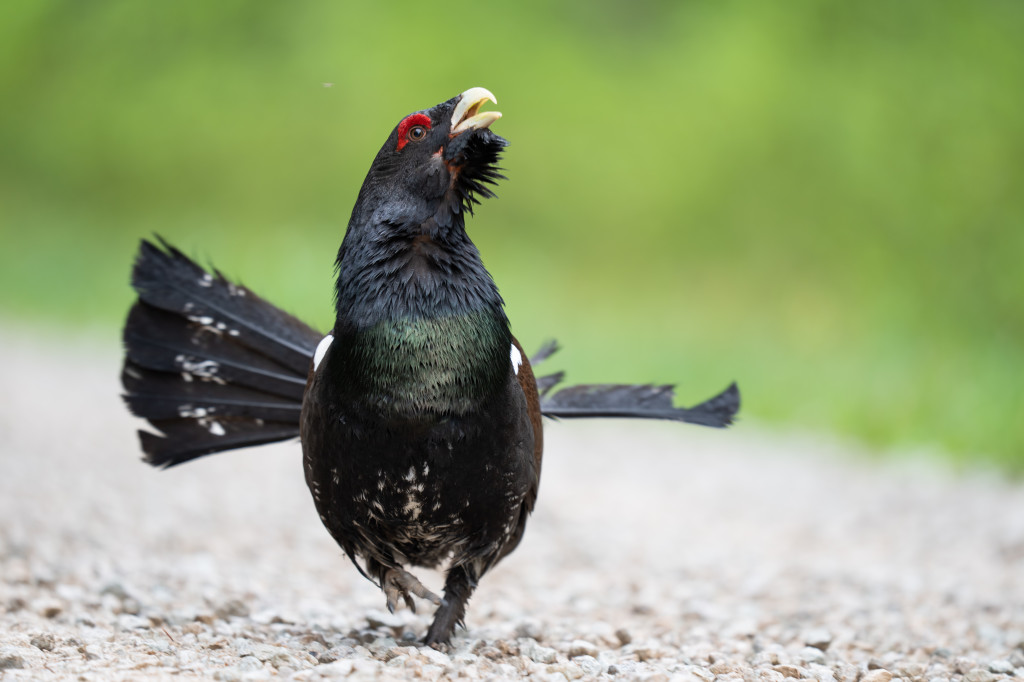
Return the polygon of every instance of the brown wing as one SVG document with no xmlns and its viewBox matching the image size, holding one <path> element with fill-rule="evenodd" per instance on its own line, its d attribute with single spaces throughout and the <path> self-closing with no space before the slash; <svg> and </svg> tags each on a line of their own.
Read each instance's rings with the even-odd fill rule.
<svg viewBox="0 0 1024 682">
<path fill-rule="evenodd" d="M 534 458 L 536 475 L 525 497 L 515 529 L 492 563 L 488 564 L 488 569 L 510 553 L 518 546 L 524 533 L 527 519 L 534 507 L 538 492 L 543 450 L 543 430 L 540 400 L 534 375 L 530 364 L 517 339 L 513 337 L 512 342 L 519 351 L 522 361 L 517 373 L 517 378 L 525 396 L 528 412 L 534 435 Z"/>
<path fill-rule="evenodd" d="M 522 359 L 522 364 L 518 371 L 517 378 L 526 398 L 528 411 L 534 434 L 534 458 L 537 478 L 537 482 L 528 494 L 527 501 L 528 511 L 532 511 L 536 497 L 541 470 L 543 450 L 543 426 L 540 399 L 535 378 L 529 361 L 518 340 L 513 337 L 512 342 L 519 351 Z"/>
</svg>

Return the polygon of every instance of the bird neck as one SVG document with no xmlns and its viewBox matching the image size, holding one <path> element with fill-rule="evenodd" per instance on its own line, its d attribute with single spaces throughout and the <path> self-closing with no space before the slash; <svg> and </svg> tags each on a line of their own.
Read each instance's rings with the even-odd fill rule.
<svg viewBox="0 0 1024 682">
<path fill-rule="evenodd" d="M 504 322 L 503 302 L 492 278 L 483 265 L 479 252 L 466 233 L 462 213 L 456 213 L 440 224 L 436 214 L 422 222 L 399 220 L 359 225 L 350 224 L 338 253 L 336 295 L 336 332 L 365 330 L 381 322 L 415 318 L 436 318 L 487 310 L 497 314 Z"/>
<path fill-rule="evenodd" d="M 511 337 L 501 298 L 476 249 L 464 231 L 461 214 L 447 226 L 439 226 L 434 218 L 410 227 L 399 224 L 350 226 L 339 252 L 338 265 L 336 336 L 338 383 L 345 384 L 371 406 L 402 414 L 465 413 L 500 388 L 507 377 Z"/>
</svg>

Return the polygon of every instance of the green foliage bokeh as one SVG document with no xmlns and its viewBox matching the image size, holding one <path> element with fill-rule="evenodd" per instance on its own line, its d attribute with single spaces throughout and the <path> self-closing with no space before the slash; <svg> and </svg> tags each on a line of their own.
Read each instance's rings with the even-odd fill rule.
<svg viewBox="0 0 1024 682">
<path fill-rule="evenodd" d="M 557 361 L 577 381 L 677 381 L 683 404 L 702 399 L 734 378 L 741 382 L 747 419 L 839 432 L 887 448 L 924 446 L 1024 469 L 1024 54 L 1024 5 L 1014 2 L 602 2 L 453 4 L 305 2 L 100 2 L 12 0 L 0 9 L 0 316 L 103 329 L 112 339 L 131 299 L 126 277 L 137 240 L 155 232 L 322 328 L 330 327 L 332 262 L 359 185 L 373 155 L 400 117 L 480 84 L 497 94 L 504 117 L 494 128 L 511 141 L 498 198 L 481 205 L 469 227 L 505 297 L 516 334 L 529 348 L 554 335 L 566 346 Z"/>
</svg>

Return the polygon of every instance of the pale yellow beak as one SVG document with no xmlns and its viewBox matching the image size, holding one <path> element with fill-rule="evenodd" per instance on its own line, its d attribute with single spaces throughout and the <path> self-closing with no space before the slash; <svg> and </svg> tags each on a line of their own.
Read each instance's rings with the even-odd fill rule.
<svg viewBox="0 0 1024 682">
<path fill-rule="evenodd" d="M 488 90 L 481 87 L 474 87 L 463 92 L 452 114 L 450 135 L 454 136 L 469 130 L 487 128 L 501 117 L 501 113 L 494 111 L 478 112 L 479 108 L 488 100 L 496 104 L 496 97 Z"/>
</svg>

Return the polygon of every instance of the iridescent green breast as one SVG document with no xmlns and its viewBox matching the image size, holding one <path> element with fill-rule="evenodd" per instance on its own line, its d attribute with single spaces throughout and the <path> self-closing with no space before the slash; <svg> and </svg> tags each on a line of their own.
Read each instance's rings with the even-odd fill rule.
<svg viewBox="0 0 1024 682">
<path fill-rule="evenodd" d="M 406 318 L 381 322 L 357 334 L 350 346 L 350 376 L 359 386 L 359 391 L 367 405 L 398 416 L 420 416 L 426 413 L 466 414 L 479 407 L 481 401 L 502 387 L 507 378 L 511 338 L 504 316 L 489 309 L 470 313 L 432 318 Z"/>
</svg>

